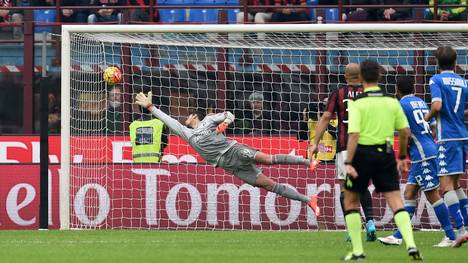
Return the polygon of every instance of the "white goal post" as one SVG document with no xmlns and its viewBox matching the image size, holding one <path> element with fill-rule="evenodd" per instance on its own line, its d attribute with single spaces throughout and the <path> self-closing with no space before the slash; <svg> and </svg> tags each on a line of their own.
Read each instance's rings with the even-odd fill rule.
<svg viewBox="0 0 468 263">
<path fill-rule="evenodd" d="M 154 229 L 236 229 L 259 230 L 316 229 L 344 229 L 342 214 L 337 196 L 339 189 L 335 183 L 333 156 L 314 172 L 295 166 L 262 167 L 266 174 L 281 182 L 289 184 L 305 194 L 318 193 L 325 217 L 315 218 L 306 208 L 244 184 L 239 180 L 206 164 L 180 140 L 170 135 L 161 164 L 137 164 L 131 162 L 131 149 L 128 139 L 128 127 L 132 120 L 146 117 L 131 105 L 133 95 L 140 91 L 156 93 L 156 104 L 162 104 L 175 119 L 183 120 L 189 109 L 204 109 L 207 113 L 225 110 L 234 111 L 239 121 L 228 135 L 265 152 L 306 155 L 307 139 L 297 139 L 301 132 L 308 134 L 301 127 L 303 108 L 308 111 L 309 124 L 323 111 L 324 101 L 330 92 L 344 83 L 343 68 L 348 63 L 361 61 L 368 58 L 375 59 L 387 70 L 382 84 L 393 93 L 396 76 L 409 74 L 417 76 L 417 95 L 429 98 L 428 78 L 437 72 L 431 54 L 440 45 L 452 46 L 459 52 L 458 69 L 466 76 L 468 69 L 468 24 L 274 24 L 238 25 L 62 25 L 61 93 L 61 140 L 60 219 L 61 229 L 98 229 L 105 228 Z M 103 82 L 102 71 L 109 66 L 119 66 L 124 76 L 118 88 L 121 103 L 116 107 L 109 101 L 114 88 Z M 256 125 L 251 115 L 244 115 L 251 105 L 253 95 L 260 93 L 270 122 L 256 130 L 248 125 Z M 414 221 L 419 228 L 438 229 L 438 224 L 430 207 L 422 197 Z M 392 229 L 391 215 L 378 194 L 374 194 L 374 208 L 379 228 Z M 331 142 L 323 142 L 322 152 L 332 154 Z"/>
</svg>

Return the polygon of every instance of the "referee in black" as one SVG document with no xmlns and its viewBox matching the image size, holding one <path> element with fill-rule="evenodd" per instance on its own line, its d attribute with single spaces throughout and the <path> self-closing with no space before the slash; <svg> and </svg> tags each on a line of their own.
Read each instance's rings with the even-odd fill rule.
<svg viewBox="0 0 468 263">
<path fill-rule="evenodd" d="M 360 72 L 363 82 L 364 92 L 349 103 L 349 114 L 347 156 L 345 163 L 346 174 L 345 185 L 345 221 L 351 239 L 353 250 L 342 259 L 347 260 L 357 260 L 365 258 L 361 236 L 361 218 L 359 212 L 360 195 L 366 191 L 371 179 L 377 192 L 381 192 L 394 213 L 394 220 L 404 239 L 410 258 L 414 260 L 423 260 L 416 246 L 413 237 L 412 227 L 409 214 L 405 211 L 399 188 L 399 171 L 407 171 L 407 164 L 406 160 L 408 138 L 410 134 L 408 122 L 398 100 L 386 94 L 378 85 L 381 74 L 381 66 L 376 62 L 369 59 L 360 63 Z M 400 139 L 398 160 L 395 160 L 393 145 L 394 133 L 397 129 Z"/>
</svg>

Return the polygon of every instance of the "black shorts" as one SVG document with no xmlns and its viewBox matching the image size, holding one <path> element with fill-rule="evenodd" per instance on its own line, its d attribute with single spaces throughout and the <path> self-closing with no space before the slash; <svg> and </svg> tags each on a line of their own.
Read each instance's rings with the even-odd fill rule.
<svg viewBox="0 0 468 263">
<path fill-rule="evenodd" d="M 390 153 L 386 153 L 385 145 L 379 146 L 368 146 L 358 145 L 356 152 L 353 159 L 353 167 L 357 170 L 358 176 L 355 180 L 347 175 L 345 182 L 345 188 L 353 192 L 363 193 L 367 190 L 370 179 L 373 182 L 376 192 L 389 192 L 399 190 L 399 176 L 393 151 Z"/>
</svg>

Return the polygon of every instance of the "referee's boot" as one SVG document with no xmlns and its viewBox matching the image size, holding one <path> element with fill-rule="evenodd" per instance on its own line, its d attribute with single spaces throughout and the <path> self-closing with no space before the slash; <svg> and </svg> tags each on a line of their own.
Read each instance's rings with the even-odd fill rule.
<svg viewBox="0 0 468 263">
<path fill-rule="evenodd" d="M 414 247 L 410 247 L 408 250 L 408 255 L 412 261 L 413 260 L 421 261 L 423 260 L 423 256 L 420 253 L 418 249 Z"/>
<path fill-rule="evenodd" d="M 347 261 L 351 261 L 364 260 L 366 258 L 365 254 L 356 255 L 351 252 L 349 253 L 345 256 L 341 258 L 342 260 Z"/>
</svg>

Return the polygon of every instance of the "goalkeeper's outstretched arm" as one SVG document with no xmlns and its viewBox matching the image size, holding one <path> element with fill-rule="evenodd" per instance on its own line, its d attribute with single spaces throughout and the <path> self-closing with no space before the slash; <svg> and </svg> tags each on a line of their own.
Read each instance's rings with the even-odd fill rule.
<svg viewBox="0 0 468 263">
<path fill-rule="evenodd" d="M 206 118 L 210 119 L 215 125 L 218 125 L 216 129 L 216 133 L 224 133 L 228 126 L 233 122 L 235 118 L 233 114 L 231 112 L 227 111 L 224 112 L 212 115 L 208 115 Z"/>
<path fill-rule="evenodd" d="M 211 115 L 207 115 L 205 118 L 211 119 L 215 124 L 219 124 L 223 122 L 228 122 L 229 124 L 233 122 L 235 118 L 233 114 L 231 112 L 227 111 L 223 112 Z"/>
<path fill-rule="evenodd" d="M 168 127 L 177 135 L 181 137 L 187 142 L 193 133 L 192 130 L 188 128 L 183 125 L 177 120 L 171 117 L 159 109 L 154 106 L 151 101 L 152 93 L 148 91 L 148 97 L 141 92 L 136 96 L 136 104 L 137 104 L 148 109 L 152 114 L 154 116 L 160 120 Z"/>
</svg>

